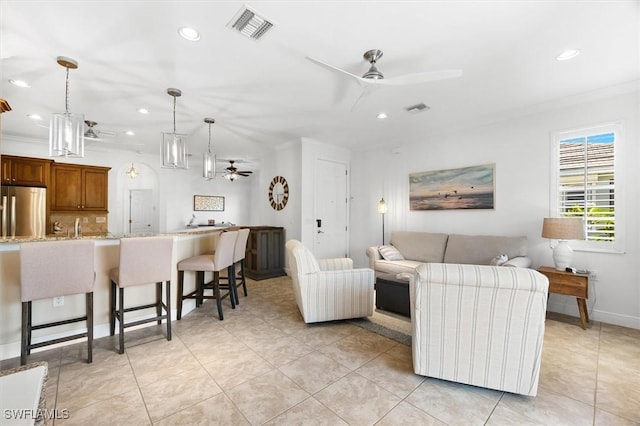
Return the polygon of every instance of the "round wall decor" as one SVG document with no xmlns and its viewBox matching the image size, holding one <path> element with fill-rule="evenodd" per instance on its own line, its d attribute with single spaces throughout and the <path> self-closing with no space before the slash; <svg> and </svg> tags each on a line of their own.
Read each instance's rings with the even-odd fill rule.
<svg viewBox="0 0 640 426">
<path fill-rule="evenodd" d="M 272 180 L 269 187 L 268 195 L 270 204 L 273 209 L 278 211 L 284 209 L 287 203 L 289 195 L 289 189 L 288 184 L 285 178 L 281 176 L 275 176 Z"/>
</svg>

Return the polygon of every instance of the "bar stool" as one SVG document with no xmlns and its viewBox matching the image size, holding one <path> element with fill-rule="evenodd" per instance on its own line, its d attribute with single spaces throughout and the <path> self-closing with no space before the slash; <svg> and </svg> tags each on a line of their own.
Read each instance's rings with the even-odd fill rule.
<svg viewBox="0 0 640 426">
<path fill-rule="evenodd" d="M 113 336 L 115 332 L 115 320 L 119 321 L 119 353 L 124 354 L 124 332 L 125 328 L 155 321 L 160 325 L 163 319 L 166 320 L 166 340 L 171 341 L 171 325 L 170 290 L 172 270 L 171 266 L 173 251 L 173 237 L 133 237 L 120 239 L 119 267 L 111 270 L 109 274 L 111 282 L 110 307 L 110 335 Z M 135 306 L 124 308 L 124 288 L 142 285 L 156 283 L 156 303 Z M 126 323 L 123 313 L 156 307 L 156 316 Z M 162 302 L 162 286 L 166 281 L 166 302 Z M 116 299 L 118 299 L 118 305 L 116 310 Z M 161 313 L 164 308 L 165 314 Z"/>
<path fill-rule="evenodd" d="M 246 248 L 250 231 L 249 227 L 238 230 L 238 236 L 235 244 L 232 270 L 234 278 L 233 285 L 233 291 L 236 305 L 239 305 L 238 288 L 242 286 L 245 298 L 248 295 L 246 285 L 246 281 L 244 267 L 244 260 L 246 256 Z M 229 275 L 223 279 L 228 280 Z M 227 286 L 231 284 L 229 281 L 227 281 Z"/>
<path fill-rule="evenodd" d="M 177 319 L 180 320 L 182 315 L 182 305 L 184 299 L 195 299 L 197 308 L 203 303 L 203 299 L 216 299 L 217 307 L 220 320 L 223 320 L 223 314 L 221 300 L 230 295 L 231 306 L 235 310 L 235 303 L 233 294 L 233 280 L 227 293 L 221 295 L 220 288 L 220 271 L 227 269 L 229 276 L 233 277 L 233 273 L 232 269 L 235 243 L 238 235 L 237 231 L 222 232 L 218 239 L 214 254 L 207 254 L 190 257 L 179 262 L 177 266 L 178 272 L 178 282 Z M 195 290 L 183 295 L 184 271 L 191 271 L 196 272 L 196 284 Z M 205 272 L 213 272 L 213 280 L 205 284 L 204 280 Z M 209 296 L 204 295 L 204 289 L 213 289 L 213 295 Z"/>
<path fill-rule="evenodd" d="M 21 295 L 22 311 L 21 354 L 21 365 L 25 365 L 29 354 L 32 349 L 86 337 L 88 354 L 87 362 L 92 363 L 93 325 L 93 291 L 95 280 L 94 258 L 95 252 L 94 242 L 89 240 L 58 241 L 23 243 L 20 247 Z M 79 294 L 85 293 L 85 312 L 83 316 L 70 319 L 33 325 L 32 320 L 32 301 Z M 87 331 L 72 335 L 32 344 L 32 330 L 36 330 L 68 324 L 86 321 Z"/>
</svg>

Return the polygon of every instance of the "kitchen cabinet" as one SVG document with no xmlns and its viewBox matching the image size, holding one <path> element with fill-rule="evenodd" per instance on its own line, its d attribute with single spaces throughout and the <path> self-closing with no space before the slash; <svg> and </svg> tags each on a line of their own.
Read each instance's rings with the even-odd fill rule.
<svg viewBox="0 0 640 426">
<path fill-rule="evenodd" d="M 27 186 L 34 187 L 47 187 L 49 183 L 50 169 L 52 162 L 54 161 L 43 159 L 2 155 L 1 162 L 1 177 L 3 185 Z"/>
<path fill-rule="evenodd" d="M 258 280 L 286 275 L 284 269 L 284 245 L 285 243 L 284 228 L 280 227 L 262 226 L 249 226 L 250 232 L 245 255 L 245 275 L 251 279 Z"/>
<path fill-rule="evenodd" d="M 52 169 L 52 176 L 51 211 L 86 211 L 107 212 L 108 208 L 108 173 L 111 168 L 105 167 L 91 166 L 68 164 L 53 164 Z"/>
</svg>

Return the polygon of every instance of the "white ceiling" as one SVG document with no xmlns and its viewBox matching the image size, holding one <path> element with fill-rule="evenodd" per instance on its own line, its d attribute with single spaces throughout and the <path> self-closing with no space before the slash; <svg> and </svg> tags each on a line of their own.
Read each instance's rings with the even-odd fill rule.
<svg viewBox="0 0 640 426">
<path fill-rule="evenodd" d="M 14 111 L 2 115 L 3 134 L 46 141 L 49 112 L 64 112 L 65 69 L 55 62 L 60 54 L 77 60 L 80 68 L 70 71 L 70 110 L 98 123 L 97 129 L 116 134 L 105 138 L 107 149 L 129 149 L 158 154 L 162 132 L 172 131 L 172 99 L 166 92 L 167 87 L 181 88 L 183 96 L 177 99 L 177 131 L 189 135 L 190 151 L 195 154 L 207 149 L 207 116 L 217 119 L 212 129 L 214 149 L 220 157 L 254 160 L 280 144 L 309 137 L 355 149 L 372 146 L 397 145 L 407 138 L 448 127 L 482 122 L 566 97 L 639 80 L 639 1 L 247 1 L 248 5 L 276 24 L 259 42 L 246 38 L 226 26 L 244 3 L 236 1 L 4 1 L 0 3 L 1 97 L 9 102 Z M 356 82 L 326 70 L 305 59 L 307 55 L 361 76 L 369 67 L 362 54 L 373 47 L 385 51 L 377 67 L 389 78 L 404 74 L 447 69 L 462 69 L 463 77 L 411 86 L 381 88 L 351 109 L 361 90 Z M 198 29 L 202 40 L 193 43 L 180 38 L 177 31 L 182 25 Z M 572 61 L 556 62 L 555 56 L 569 48 L 580 48 L 582 53 Z M 403 108 L 423 101 L 432 109 L 409 115 Z M 28 90 L 9 84 L 8 79 L 23 79 L 32 86 Z M 36 112 L 45 119 L 38 123 L 26 117 Z M 375 118 L 381 110 L 390 115 L 385 121 Z M 148 116 L 137 113 L 140 106 L 150 109 Z M 124 136 L 125 130 L 135 131 L 135 136 Z"/>
</svg>

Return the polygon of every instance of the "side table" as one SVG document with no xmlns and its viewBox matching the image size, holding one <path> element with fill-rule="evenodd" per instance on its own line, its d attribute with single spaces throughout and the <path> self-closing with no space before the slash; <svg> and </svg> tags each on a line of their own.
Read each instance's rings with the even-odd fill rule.
<svg viewBox="0 0 640 426">
<path fill-rule="evenodd" d="M 581 320 L 582 328 L 586 330 L 589 320 L 586 302 L 588 298 L 588 287 L 589 275 L 568 272 L 557 270 L 553 267 L 541 266 L 537 270 L 549 279 L 549 293 L 553 293 L 567 295 L 576 297 Z"/>
</svg>

